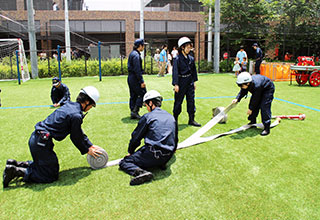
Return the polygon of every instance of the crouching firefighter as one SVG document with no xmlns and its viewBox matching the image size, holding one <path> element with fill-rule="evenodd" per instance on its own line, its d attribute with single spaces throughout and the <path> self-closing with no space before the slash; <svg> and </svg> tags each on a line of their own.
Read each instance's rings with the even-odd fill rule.
<svg viewBox="0 0 320 220">
<path fill-rule="evenodd" d="M 173 155 L 177 147 L 178 140 L 177 131 L 178 133 L 176 121 L 173 116 L 164 110 L 161 109 L 162 97 L 157 91 L 151 90 L 144 95 L 143 101 L 149 113 L 142 116 L 132 134 L 128 149 L 129 155 L 123 158 L 119 165 L 121 170 L 133 176 L 130 182 L 130 185 L 138 185 L 153 179 L 153 174 L 145 169 L 157 167 L 162 169 L 166 169 L 166 164 Z M 145 145 L 135 151 L 136 148 L 140 146 L 141 140 L 144 138 Z"/>
<path fill-rule="evenodd" d="M 237 80 L 238 85 L 241 89 L 236 98 L 231 102 L 234 103 L 240 102 L 241 99 L 248 94 L 248 90 L 252 95 L 249 104 L 249 108 L 247 112 L 248 116 L 249 124 L 256 124 L 256 118 L 259 114 L 259 110 L 261 110 L 261 119 L 264 126 L 264 129 L 261 134 L 263 136 L 270 134 L 271 114 L 271 104 L 273 100 L 275 88 L 273 83 L 268 77 L 261 75 L 251 75 L 247 72 L 243 72 L 238 75 Z"/>
<path fill-rule="evenodd" d="M 70 134 L 70 139 L 82 154 L 88 154 L 96 158 L 100 153 L 99 151 L 100 147 L 92 144 L 88 138 L 83 132 L 81 128 L 84 116 L 83 112 L 88 112 L 93 107 L 95 107 L 99 97 L 99 91 L 93 86 L 82 88 L 77 98 L 76 102 L 69 102 L 56 110 L 47 117 L 44 121 L 38 122 L 35 126 L 35 130 L 31 135 L 29 142 L 29 146 L 33 161 L 23 162 L 18 162 L 12 159 L 7 160 L 6 166 L 3 175 L 3 187 L 6 188 L 13 179 L 21 177 L 24 182 L 43 183 L 50 183 L 56 181 L 59 175 L 59 166 L 58 159 L 55 152 L 53 150 L 54 145 L 52 140 L 62 141 L 66 136 Z"/>
</svg>

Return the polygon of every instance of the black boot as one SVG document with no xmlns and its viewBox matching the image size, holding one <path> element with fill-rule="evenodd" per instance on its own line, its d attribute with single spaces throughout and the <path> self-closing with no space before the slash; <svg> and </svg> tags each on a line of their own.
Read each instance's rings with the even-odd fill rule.
<svg viewBox="0 0 320 220">
<path fill-rule="evenodd" d="M 194 119 L 194 116 L 190 115 L 189 118 L 188 126 L 189 125 L 197 127 L 201 127 L 201 124 L 197 123 Z"/>
<path fill-rule="evenodd" d="M 132 180 L 131 178 L 130 185 L 139 185 L 152 180 L 153 179 L 153 175 L 152 173 L 142 169 L 138 168 L 139 169 L 136 169 L 133 175 L 134 177 Z"/>
<path fill-rule="evenodd" d="M 3 188 L 7 188 L 10 182 L 10 181 L 17 177 L 24 177 L 26 173 L 26 168 L 17 167 L 13 165 L 6 165 L 6 167 L 3 174 Z"/>
<path fill-rule="evenodd" d="M 27 168 L 29 167 L 29 163 L 27 162 L 22 161 L 22 162 L 17 161 L 13 159 L 8 159 L 6 163 L 6 165 L 13 165 L 17 167 Z"/>
<path fill-rule="evenodd" d="M 141 117 L 138 112 L 139 112 L 139 107 L 135 106 L 133 110 L 131 112 L 131 119 L 140 119 Z"/>
<path fill-rule="evenodd" d="M 262 136 L 266 136 L 270 134 L 270 123 L 266 123 L 268 124 L 264 124 L 264 129 L 261 133 L 260 135 Z"/>
</svg>

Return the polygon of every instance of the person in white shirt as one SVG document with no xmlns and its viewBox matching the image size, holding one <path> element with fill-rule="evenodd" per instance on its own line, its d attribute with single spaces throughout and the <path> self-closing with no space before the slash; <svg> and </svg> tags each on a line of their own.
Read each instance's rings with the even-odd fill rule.
<svg viewBox="0 0 320 220">
<path fill-rule="evenodd" d="M 179 53 L 178 52 L 178 51 L 174 45 L 172 52 L 171 50 L 172 59 L 175 59 Z"/>
</svg>

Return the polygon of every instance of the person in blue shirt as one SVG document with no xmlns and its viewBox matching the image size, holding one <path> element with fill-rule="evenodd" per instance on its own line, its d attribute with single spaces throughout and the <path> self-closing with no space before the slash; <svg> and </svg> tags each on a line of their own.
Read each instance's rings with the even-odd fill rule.
<svg viewBox="0 0 320 220">
<path fill-rule="evenodd" d="M 143 97 L 146 92 L 146 85 L 143 78 L 144 71 L 142 67 L 142 61 L 140 52 L 144 50 L 144 47 L 145 43 L 143 39 L 139 39 L 134 42 L 134 44 L 133 51 L 131 52 L 129 56 L 127 66 L 128 64 L 128 73 L 129 71 L 127 82 L 128 82 L 129 90 L 130 94 L 129 107 L 131 111 L 131 119 L 140 119 L 139 110 L 142 106 L 143 102 Z"/>
<path fill-rule="evenodd" d="M 173 113 L 174 117 L 178 122 L 178 117 L 181 112 L 181 106 L 183 102 L 184 97 L 186 96 L 187 106 L 187 111 L 189 115 L 189 120 L 188 124 L 194 126 L 200 127 L 202 125 L 195 121 L 195 114 L 196 110 L 195 103 L 195 91 L 196 87 L 195 83 L 198 79 L 197 73 L 193 57 L 189 55 L 190 51 L 192 47 L 192 41 L 187 37 L 183 37 L 178 40 L 179 54 L 174 60 L 172 78 L 172 84 L 174 87 L 174 104 Z"/>
<path fill-rule="evenodd" d="M 53 107 L 58 107 L 62 106 L 68 102 L 70 101 L 70 93 L 68 88 L 65 84 L 61 83 L 60 79 L 58 77 L 54 77 L 52 80 L 51 98 L 53 105 Z"/>
<path fill-rule="evenodd" d="M 69 135 L 72 142 L 77 147 L 81 154 L 88 154 L 96 158 L 100 153 L 100 147 L 93 145 L 86 135 L 83 132 L 81 126 L 85 117 L 84 112 L 88 112 L 93 107 L 95 107 L 100 95 L 97 89 L 91 85 L 82 89 L 79 94 L 76 102 L 69 102 L 57 109 L 52 113 L 43 121 L 38 122 L 35 126 L 35 130 L 31 135 L 29 142 L 29 146 L 33 161 L 19 162 L 13 159 L 8 159 L 6 165 L 3 175 L 3 187 L 6 188 L 13 179 L 22 177 L 24 182 L 41 183 L 50 183 L 56 181 L 59 175 L 59 165 L 57 156 L 53 149 L 54 146 L 53 139 L 57 141 L 61 141 Z"/>
<path fill-rule="evenodd" d="M 145 93 L 143 100 L 149 113 L 142 116 L 136 128 L 132 133 L 128 149 L 129 155 L 120 161 L 119 165 L 120 169 L 134 177 L 130 182 L 130 185 L 138 185 L 153 179 L 153 174 L 145 169 L 156 167 L 160 167 L 161 169 L 165 169 L 165 165 L 173 155 L 176 150 L 178 141 L 177 128 L 176 122 L 173 116 L 164 110 L 161 109 L 162 97 L 156 90 L 152 90 Z M 135 151 L 140 145 L 143 138 L 145 145 Z"/>
<path fill-rule="evenodd" d="M 256 74 L 260 74 L 260 66 L 263 60 L 263 53 L 261 49 L 256 42 L 255 44 L 254 42 L 253 47 L 255 51 L 256 58 L 255 67 L 255 72 Z"/>
<path fill-rule="evenodd" d="M 161 48 L 163 48 L 160 54 L 160 60 L 159 58 L 160 64 L 160 69 L 159 76 L 164 77 L 164 75 L 166 72 L 166 68 L 168 60 L 167 54 L 167 50 L 168 48 L 166 44 Z"/>
<path fill-rule="evenodd" d="M 245 95 L 246 97 L 249 91 L 252 95 L 249 104 L 249 108 L 247 112 L 248 116 L 249 124 L 256 124 L 256 118 L 261 110 L 261 119 L 264 126 L 264 129 L 261 134 L 263 136 L 270 134 L 271 114 L 271 106 L 274 96 L 275 88 L 273 83 L 268 77 L 261 75 L 251 75 L 247 72 L 243 72 L 238 75 L 237 80 L 238 85 L 241 89 L 236 98 L 231 103 L 238 103 Z"/>
</svg>

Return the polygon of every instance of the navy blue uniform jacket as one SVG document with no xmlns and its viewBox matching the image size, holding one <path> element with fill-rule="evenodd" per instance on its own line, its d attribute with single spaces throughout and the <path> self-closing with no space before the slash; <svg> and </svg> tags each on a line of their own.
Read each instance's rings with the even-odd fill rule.
<svg viewBox="0 0 320 220">
<path fill-rule="evenodd" d="M 61 83 L 59 87 L 57 88 L 54 86 L 52 87 L 51 92 L 51 99 L 53 104 L 57 103 L 57 100 L 59 100 L 58 103 L 61 104 L 61 103 L 64 104 L 68 101 L 70 100 L 70 93 L 68 88 L 65 84 Z"/>
<path fill-rule="evenodd" d="M 256 61 L 262 61 L 263 57 L 263 53 L 261 49 L 262 48 L 257 47 L 256 50 Z"/>
<path fill-rule="evenodd" d="M 267 77 L 262 75 L 252 75 L 252 81 L 249 86 L 248 89 L 241 89 L 236 98 L 240 103 L 240 101 L 243 97 L 247 95 L 248 91 L 253 94 L 250 100 L 249 107 L 250 110 L 254 110 L 254 109 L 258 108 L 261 100 L 262 94 L 266 91 L 270 90 L 274 90 L 274 85 L 272 81 Z"/>
<path fill-rule="evenodd" d="M 154 110 L 142 116 L 137 126 L 133 132 L 129 145 L 128 150 L 129 154 L 133 154 L 136 148 L 139 147 L 143 138 L 146 145 L 156 146 L 165 150 L 173 152 L 177 149 L 177 131 L 175 119 L 172 115 L 158 107 L 157 106 Z"/>
<path fill-rule="evenodd" d="M 83 110 L 80 103 L 76 102 L 68 102 L 68 103 L 57 109 L 47 117 L 44 121 L 38 122 L 35 126 L 35 131 L 45 131 L 49 132 L 51 137 L 58 141 L 62 141 L 66 136 L 70 134 L 70 138 L 73 143 L 79 150 L 81 154 L 85 154 L 88 152 L 88 148 L 92 146 L 92 144 L 88 138 L 83 132 L 81 128 L 81 124 L 83 123 Z"/>
<path fill-rule="evenodd" d="M 179 79 L 179 75 L 181 78 L 181 76 L 191 74 L 192 80 L 192 82 L 194 82 L 198 80 L 198 78 L 195 64 L 194 59 L 192 56 L 188 55 L 187 58 L 181 53 L 174 59 L 172 78 L 172 85 L 180 85 Z"/>
<path fill-rule="evenodd" d="M 129 81 L 135 83 L 140 83 L 138 84 L 144 83 L 143 77 L 142 76 L 143 72 L 142 65 L 142 60 L 140 54 L 141 53 L 137 50 L 133 50 L 130 54 L 129 56 L 127 66 L 128 64 L 128 71 L 129 73 L 128 78 L 129 76 Z"/>
</svg>

